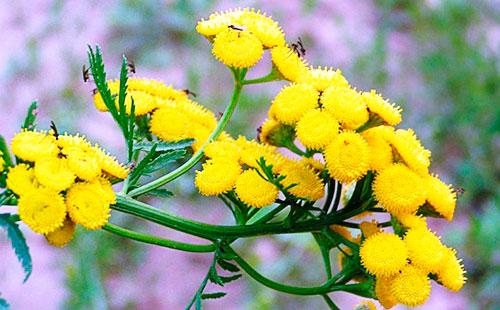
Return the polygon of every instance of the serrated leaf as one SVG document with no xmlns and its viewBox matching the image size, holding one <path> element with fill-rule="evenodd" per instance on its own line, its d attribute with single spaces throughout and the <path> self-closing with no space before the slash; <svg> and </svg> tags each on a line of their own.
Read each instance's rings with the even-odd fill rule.
<svg viewBox="0 0 500 310">
<path fill-rule="evenodd" d="M 155 142 L 146 142 L 148 141 L 140 142 L 135 144 L 135 148 L 138 149 L 149 152 L 153 145 L 155 144 L 157 145 L 156 150 L 158 152 L 164 152 L 174 150 L 184 149 L 191 146 L 194 141 L 194 139 L 186 139 L 181 141 L 173 142 L 167 142 L 163 141 Z"/>
<path fill-rule="evenodd" d="M 7 235 L 11 242 L 11 245 L 14 250 L 19 262 L 20 262 L 25 272 L 24 282 L 26 282 L 30 275 L 32 271 L 32 262 L 31 257 L 29 252 L 29 248 L 23 235 L 19 228 L 18 224 L 14 222 L 9 219 L 10 214 L 0 214 L 0 227 L 4 227 L 7 232 Z"/>
<path fill-rule="evenodd" d="M 8 146 L 3 136 L 1 134 L 0 137 L 0 152 L 2 153 L 2 157 L 5 162 L 5 163 L 7 166 L 11 166 L 12 165 L 12 161 Z"/>
<path fill-rule="evenodd" d="M 224 283 L 218 274 L 216 269 L 215 266 L 212 266 L 210 269 L 208 276 L 209 279 L 212 283 L 217 284 L 221 286 L 224 286 Z"/>
<path fill-rule="evenodd" d="M 216 299 L 224 297 L 227 294 L 224 292 L 216 292 L 212 293 L 205 293 L 201 295 L 201 299 Z"/>
<path fill-rule="evenodd" d="M 154 196 L 164 198 L 169 198 L 173 196 L 174 195 L 172 192 L 165 189 L 155 189 L 153 190 L 148 192 L 147 195 L 150 196 Z"/>
<path fill-rule="evenodd" d="M 243 275 L 240 274 L 234 274 L 236 275 L 228 276 L 220 276 L 221 280 L 225 283 L 228 283 L 234 281 L 238 279 Z"/>
<path fill-rule="evenodd" d="M 36 125 L 36 120 L 38 104 L 37 101 L 33 101 L 28 109 L 27 114 L 23 123 L 22 128 L 23 129 L 30 130 L 30 131 L 35 129 Z"/>
<path fill-rule="evenodd" d="M 234 272 L 238 272 L 240 269 L 235 265 L 229 262 L 222 259 L 218 259 L 217 262 L 221 268 L 227 271 Z"/>
<path fill-rule="evenodd" d="M 169 163 L 177 160 L 180 159 L 186 155 L 186 151 L 184 150 L 177 150 L 173 151 L 170 151 L 166 153 L 160 155 L 153 160 L 148 163 L 145 167 L 142 174 L 146 174 L 154 172 L 162 168 L 163 168 Z"/>
</svg>

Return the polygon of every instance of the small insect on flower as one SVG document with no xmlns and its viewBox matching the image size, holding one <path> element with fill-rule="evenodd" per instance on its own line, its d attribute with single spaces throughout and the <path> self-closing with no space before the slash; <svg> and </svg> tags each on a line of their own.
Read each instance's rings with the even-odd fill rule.
<svg viewBox="0 0 500 310">
<path fill-rule="evenodd" d="M 193 92 L 186 88 L 186 89 L 181 90 L 185 93 L 185 94 L 189 96 L 191 95 L 191 96 L 196 98 L 197 96 L 197 94 Z"/>
<path fill-rule="evenodd" d="M 89 81 L 90 77 L 90 74 L 92 73 L 89 72 L 90 68 L 87 68 L 85 64 L 83 64 L 82 67 L 82 74 L 83 80 L 85 83 Z"/>
<path fill-rule="evenodd" d="M 292 50 L 296 53 L 298 57 L 304 57 L 306 54 L 306 50 L 302 42 L 301 37 L 299 37 L 297 41 L 291 44 Z"/>
<path fill-rule="evenodd" d="M 245 29 L 245 28 L 241 26 L 229 25 L 228 28 L 239 31 L 244 31 Z"/>
<path fill-rule="evenodd" d="M 53 131 L 53 135 L 56 139 L 57 141 L 59 137 L 59 135 L 58 130 L 54 122 L 55 121 L 51 121 L 50 125 L 50 129 Z"/>
<path fill-rule="evenodd" d="M 136 67 L 134 61 L 129 61 L 127 64 L 128 71 L 131 73 L 135 74 L 136 72 Z"/>
</svg>

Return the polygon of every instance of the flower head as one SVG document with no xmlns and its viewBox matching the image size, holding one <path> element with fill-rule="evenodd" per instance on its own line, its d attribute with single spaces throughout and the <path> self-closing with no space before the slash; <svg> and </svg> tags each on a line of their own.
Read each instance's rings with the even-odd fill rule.
<svg viewBox="0 0 500 310">
<path fill-rule="evenodd" d="M 392 148 L 389 143 L 385 137 L 387 132 L 393 131 L 393 127 L 383 126 L 376 126 L 360 133 L 367 142 L 370 150 L 369 154 L 370 162 L 370 170 L 376 171 L 380 171 L 389 166 L 393 163 L 393 155 Z"/>
<path fill-rule="evenodd" d="M 394 275 L 406 265 L 408 256 L 408 252 L 404 241 L 395 234 L 381 233 L 377 233 L 364 240 L 360 248 L 360 255 L 362 264 L 370 274 L 384 277 Z"/>
<path fill-rule="evenodd" d="M 447 288 L 452 291 L 457 292 L 462 288 L 466 281 L 465 272 L 460 260 L 456 256 L 456 251 L 451 248 L 446 248 L 444 251 L 444 256 L 441 262 L 441 266 L 437 272 L 438 278 L 441 283 Z"/>
<path fill-rule="evenodd" d="M 213 43 L 212 53 L 219 61 L 230 67 L 239 68 L 248 68 L 254 66 L 261 58 L 263 54 L 263 48 L 262 44 L 256 36 L 250 31 L 243 29 L 235 29 L 227 27 L 227 29 L 217 34 Z"/>
<path fill-rule="evenodd" d="M 235 187 L 235 192 L 242 202 L 252 207 L 259 208 L 267 206 L 273 203 L 277 198 L 279 192 L 275 185 L 265 180 L 259 175 L 255 169 L 250 169 L 243 172 L 237 179 Z"/>
<path fill-rule="evenodd" d="M 361 95 L 356 90 L 346 86 L 331 86 L 326 88 L 321 97 L 321 103 L 326 111 L 332 114 L 332 116 L 340 122 L 344 128 L 354 130 L 366 123 L 369 118 L 368 110 L 367 110 L 366 105 L 363 101 Z"/>
<path fill-rule="evenodd" d="M 367 238 L 380 232 L 381 232 L 380 228 L 378 226 L 377 222 L 373 221 L 369 222 L 368 221 L 364 221 L 360 223 L 360 228 L 364 236 Z"/>
<path fill-rule="evenodd" d="M 66 216 L 66 207 L 63 197 L 55 191 L 45 188 L 37 188 L 21 196 L 18 201 L 19 213 L 20 219 L 30 227 L 34 231 L 41 234 L 46 234 L 55 230 L 61 226 Z"/>
<path fill-rule="evenodd" d="M 397 215 L 397 217 L 398 221 L 405 227 L 411 229 L 427 229 L 427 225 L 426 220 L 425 218 L 419 215 L 411 214 L 401 214 Z"/>
<path fill-rule="evenodd" d="M 254 9 L 244 9 L 239 20 L 240 24 L 248 28 L 259 40 L 266 48 L 271 48 L 277 46 L 283 46 L 285 43 L 285 36 L 278 23 L 270 17 L 266 16 L 266 14 L 259 11 L 255 11 Z"/>
<path fill-rule="evenodd" d="M 425 202 L 426 190 L 421 177 L 402 164 L 393 164 L 377 174 L 372 184 L 372 188 L 377 201 L 388 211 L 392 214 L 414 213 Z"/>
<path fill-rule="evenodd" d="M 24 130 L 13 137 L 11 144 L 12 152 L 18 157 L 22 159 L 27 161 L 34 162 L 41 158 L 48 157 L 56 157 L 59 151 L 54 136 L 49 135 L 45 132 L 34 131 L 30 131 Z"/>
<path fill-rule="evenodd" d="M 68 216 L 64 221 L 63 225 L 55 230 L 49 233 L 45 234 L 45 237 L 49 244 L 58 247 L 63 247 L 69 243 L 73 238 L 75 231 L 76 226 L 74 222 L 72 222 Z"/>
<path fill-rule="evenodd" d="M 437 175 L 432 175 L 425 179 L 428 187 L 427 196 L 427 200 L 434 210 L 435 210 L 442 215 L 448 220 L 451 221 L 453 217 L 456 205 L 456 194 L 452 188 L 448 185 L 441 181 Z"/>
<path fill-rule="evenodd" d="M 229 25 L 238 25 L 240 22 L 240 18 L 243 13 L 243 9 L 237 8 L 239 9 L 224 11 L 226 12 L 216 12 L 210 15 L 208 20 L 203 19 L 199 21 L 196 27 L 196 31 L 201 34 L 207 37 L 211 37 L 216 35 L 221 32 L 227 29 Z"/>
<path fill-rule="evenodd" d="M 152 115 L 150 122 L 150 129 L 152 133 L 162 140 L 174 142 L 189 138 L 191 138 L 191 122 L 188 116 L 177 109 L 170 107 L 163 107 L 156 110 Z"/>
<path fill-rule="evenodd" d="M 317 109 L 313 109 L 306 113 L 299 121 L 296 128 L 297 137 L 302 144 L 308 148 L 317 150 L 322 149 L 331 142 L 334 137 L 339 133 L 339 125 L 335 118 L 328 113 Z"/>
<path fill-rule="evenodd" d="M 19 164 L 9 169 L 6 182 L 8 188 L 19 196 L 38 188 L 38 183 L 35 178 L 34 170 L 26 164 Z"/>
<path fill-rule="evenodd" d="M 307 112 L 317 107 L 319 94 L 313 87 L 307 84 L 292 84 L 282 88 L 278 95 L 275 97 L 269 110 L 270 117 L 274 118 L 283 123 L 291 125 L 295 123 Z"/>
<path fill-rule="evenodd" d="M 326 90 L 329 86 L 342 87 L 348 87 L 348 83 L 340 70 L 334 70 L 331 68 L 313 67 L 309 67 L 308 70 L 297 78 L 297 82 L 310 84 L 314 86 L 318 91 L 322 91 Z"/>
<path fill-rule="evenodd" d="M 385 123 L 389 125 L 394 126 L 400 123 L 402 119 L 401 113 L 402 109 L 394 104 L 391 104 L 386 100 L 379 94 L 378 95 L 374 89 L 369 92 L 363 92 L 362 97 L 367 106 L 369 111 L 375 114 L 382 119 Z"/>
<path fill-rule="evenodd" d="M 101 147 L 96 146 L 92 148 L 97 156 L 98 163 L 102 171 L 107 175 L 113 178 L 124 179 L 128 176 L 128 169 L 118 162 L 116 158 L 110 155 L 100 148 Z"/>
<path fill-rule="evenodd" d="M 349 183 L 357 180 L 363 177 L 367 172 L 369 168 L 369 148 L 367 143 L 360 134 L 353 132 L 346 131 L 337 135 L 329 145 L 325 148 L 324 153 L 325 159 L 329 173 L 335 179 L 343 183 Z"/>
<path fill-rule="evenodd" d="M 207 196 L 215 196 L 232 190 L 237 180 L 241 173 L 241 167 L 237 161 L 230 161 L 223 159 L 219 160 L 210 160 L 202 165 L 202 171 L 196 171 L 195 184 L 201 194 Z"/>
<path fill-rule="evenodd" d="M 213 159 L 219 160 L 219 159 L 223 160 L 225 159 L 234 161 L 238 161 L 240 158 L 240 148 L 234 140 L 227 140 L 223 141 L 213 141 L 208 144 L 204 149 L 204 153 L 206 157 Z"/>
<path fill-rule="evenodd" d="M 380 303 L 384 308 L 389 309 L 393 307 L 397 304 L 396 298 L 394 296 L 391 291 L 391 287 L 394 276 L 388 277 L 376 277 L 375 288 L 375 294 Z"/>
<path fill-rule="evenodd" d="M 427 229 L 417 228 L 408 230 L 404 238 L 409 253 L 409 257 L 413 265 L 418 266 L 420 269 L 431 272 L 436 272 L 439 268 L 442 259 L 445 253 L 445 248 L 438 237 L 433 233 Z"/>
<path fill-rule="evenodd" d="M 279 174 L 285 177 L 281 183 L 286 187 L 293 185 L 288 191 L 294 196 L 307 199 L 312 201 L 316 201 L 324 196 L 324 185 L 316 172 L 299 161 L 289 160 L 281 168 Z"/>
<path fill-rule="evenodd" d="M 75 179 L 75 175 L 70 169 L 68 165 L 68 160 L 64 158 L 51 157 L 47 157 L 39 160 L 35 163 L 34 170 L 37 181 L 42 185 L 52 189 L 59 192 L 68 189 L 73 183 Z"/>
<path fill-rule="evenodd" d="M 286 80 L 294 82 L 298 81 L 300 77 L 306 73 L 308 69 L 306 61 L 287 46 L 278 46 L 271 49 L 271 53 L 272 61 L 274 65 L 278 71 Z"/>
<path fill-rule="evenodd" d="M 412 129 L 402 130 L 404 129 L 397 129 L 390 139 L 390 142 L 403 162 L 410 168 L 417 173 L 425 177 L 428 173 L 428 168 L 430 164 L 430 159 L 431 153 L 423 147 L 421 143 L 416 136 Z"/>
<path fill-rule="evenodd" d="M 412 307 L 415 307 L 424 303 L 429 298 L 431 287 L 429 278 L 427 277 L 427 273 L 411 265 L 406 265 L 401 271 L 392 281 L 391 290 L 392 294 L 398 303 Z"/>
<path fill-rule="evenodd" d="M 72 147 L 74 148 L 66 148 L 64 151 L 67 157 L 68 168 L 79 178 L 83 180 L 90 181 L 98 177 L 101 173 L 101 166 L 100 168 L 98 157 L 94 150 L 90 149 L 88 150 L 84 150 L 80 148 Z"/>
</svg>

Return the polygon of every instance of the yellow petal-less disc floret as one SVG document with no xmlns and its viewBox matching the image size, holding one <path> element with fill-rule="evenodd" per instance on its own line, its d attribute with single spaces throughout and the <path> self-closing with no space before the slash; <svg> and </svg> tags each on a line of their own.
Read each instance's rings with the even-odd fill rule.
<svg viewBox="0 0 500 310">
<path fill-rule="evenodd" d="M 324 196 L 324 185 L 316 172 L 302 163 L 298 161 L 291 160 L 284 164 L 279 173 L 282 175 L 286 176 L 282 182 L 282 184 L 286 187 L 297 184 L 288 190 L 294 196 L 307 199 L 313 201 L 320 199 Z"/>
<path fill-rule="evenodd" d="M 49 135 L 45 132 L 29 131 L 24 130 L 14 136 L 11 142 L 11 146 L 13 154 L 22 159 L 27 161 L 34 162 L 41 158 L 48 157 L 56 157 L 59 151 L 54 136 Z"/>
<path fill-rule="evenodd" d="M 77 148 L 75 149 L 80 149 L 84 151 L 88 151 L 92 149 L 92 145 L 87 141 L 85 137 L 78 135 L 70 135 L 66 133 L 63 134 L 58 136 L 57 143 L 58 147 L 62 149 L 62 153 L 65 154 L 71 150 Z"/>
<path fill-rule="evenodd" d="M 241 16 L 243 13 L 243 9 L 237 8 L 239 9 L 224 11 L 226 12 L 215 12 L 210 15 L 208 20 L 203 19 L 197 23 L 196 30 L 199 33 L 207 37 L 212 37 L 225 30 L 231 25 L 239 25 Z"/>
<path fill-rule="evenodd" d="M 164 107 L 156 110 L 152 115 L 150 122 L 150 129 L 152 133 L 162 140 L 174 142 L 189 138 L 191 138 L 191 122 L 188 116 L 177 109 L 170 107 Z"/>
<path fill-rule="evenodd" d="M 26 164 L 19 164 L 10 168 L 7 175 L 6 183 L 8 188 L 19 196 L 23 195 L 37 188 L 38 188 L 38 183 L 35 178 L 34 170 Z"/>
<path fill-rule="evenodd" d="M 395 274 L 407 264 L 408 252 L 404 241 L 395 234 L 383 233 L 378 233 L 365 239 L 360 248 L 360 253 L 361 261 L 363 265 L 369 273 L 378 276 L 390 276 Z"/>
<path fill-rule="evenodd" d="M 385 309 L 389 309 L 395 306 L 397 302 L 393 294 L 392 295 L 391 287 L 394 276 L 388 277 L 377 277 L 375 284 L 375 294 L 380 303 Z"/>
<path fill-rule="evenodd" d="M 128 169 L 118 162 L 116 158 L 110 155 L 100 148 L 100 147 L 96 146 L 92 148 L 97 157 L 99 165 L 101 169 L 105 174 L 114 178 L 125 179 L 128 175 Z"/>
<path fill-rule="evenodd" d="M 52 232 L 61 226 L 66 216 L 66 206 L 62 196 L 52 190 L 45 188 L 39 188 L 29 192 L 24 195 L 22 195 L 18 201 L 19 213 L 20 219 L 30 227 L 35 233 L 46 234 Z"/>
<path fill-rule="evenodd" d="M 406 265 L 394 279 L 391 286 L 392 293 L 398 303 L 411 307 L 415 307 L 423 304 L 429 297 L 431 289 L 429 277 L 427 277 L 427 273 L 411 265 Z"/>
<path fill-rule="evenodd" d="M 216 160 L 222 159 L 222 160 L 226 159 L 234 161 L 239 161 L 240 157 L 240 149 L 234 140 L 227 140 L 225 141 L 213 141 L 208 144 L 204 149 L 204 153 L 206 157 L 213 159 L 218 159 Z"/>
<path fill-rule="evenodd" d="M 430 164 L 430 159 L 431 153 L 424 148 L 412 129 L 397 129 L 391 138 L 390 142 L 404 163 L 410 168 L 417 173 L 422 176 L 426 176 L 428 173 L 428 168 Z"/>
<path fill-rule="evenodd" d="M 273 203 L 277 198 L 279 192 L 275 185 L 265 180 L 254 169 L 250 169 L 243 172 L 237 179 L 235 187 L 235 191 L 240 200 L 251 207 L 259 208 L 267 206 Z"/>
<path fill-rule="evenodd" d="M 451 248 L 446 248 L 444 256 L 442 261 L 441 266 L 437 273 L 439 281 L 447 288 L 452 291 L 457 292 L 462 288 L 466 281 L 465 272 L 460 260 L 457 258 L 455 250 Z"/>
<path fill-rule="evenodd" d="M 215 196 L 232 190 L 237 180 L 241 173 L 241 167 L 238 162 L 225 160 L 210 160 L 202 165 L 203 171 L 196 171 L 195 184 L 201 194 L 207 196 Z"/>
<path fill-rule="evenodd" d="M 456 194 L 452 188 L 448 185 L 441 181 L 437 175 L 427 176 L 426 181 L 428 189 L 427 194 L 427 202 L 431 205 L 433 209 L 445 217 L 448 221 L 452 221 L 456 205 Z"/>
<path fill-rule="evenodd" d="M 67 217 L 64 222 L 63 225 L 52 232 L 44 235 L 49 244 L 58 247 L 63 247 L 67 245 L 73 238 L 75 231 L 76 226 L 74 222 L 73 223 L 69 217 Z"/>
<path fill-rule="evenodd" d="M 419 215 L 411 214 L 399 214 L 401 215 L 397 215 L 397 218 L 400 223 L 405 227 L 411 229 L 427 229 L 427 225 L 426 220 L 425 218 Z"/>
<path fill-rule="evenodd" d="M 349 183 L 357 180 L 363 177 L 367 172 L 369 168 L 369 148 L 367 143 L 360 134 L 353 132 L 346 131 L 339 134 L 333 140 L 324 150 L 324 155 L 327 167 L 331 177 L 343 183 Z"/>
<path fill-rule="evenodd" d="M 296 82 L 300 77 L 306 73 L 308 69 L 307 64 L 304 59 L 299 56 L 291 49 L 287 46 L 278 46 L 271 49 L 271 53 L 272 61 L 274 65 L 278 71 L 285 79 L 289 81 Z"/>
<path fill-rule="evenodd" d="M 387 211 L 393 214 L 415 213 L 420 206 L 425 202 L 426 192 L 426 188 L 421 177 L 420 177 L 403 164 L 393 164 L 377 174 L 372 184 L 372 188 L 376 199 Z"/>
<path fill-rule="evenodd" d="M 97 180 L 92 182 L 87 182 L 74 184 L 67 192 L 66 199 L 67 208 L 72 221 L 83 226 L 88 229 L 93 230 L 98 229 L 108 222 L 108 219 L 110 215 L 110 204 L 114 202 L 114 193 L 111 197 L 112 188 L 110 183 L 102 182 Z"/>
<path fill-rule="evenodd" d="M 245 30 L 237 30 L 228 28 L 216 35 L 213 44 L 212 53 L 219 61 L 230 67 L 239 68 L 248 68 L 253 66 L 262 58 L 263 52 L 263 48 L 262 44 L 256 36 L 249 31 Z"/>
<path fill-rule="evenodd" d="M 405 235 L 404 240 L 408 249 L 410 259 L 413 265 L 414 265 L 425 271 L 432 272 L 436 272 L 439 268 L 442 259 L 445 253 L 445 247 L 434 233 L 426 229 L 414 228 L 416 229 L 409 229 Z"/>
<path fill-rule="evenodd" d="M 285 36 L 278 23 L 274 21 L 271 17 L 266 16 L 266 14 L 260 12 L 253 9 L 244 9 L 239 21 L 242 25 L 248 28 L 248 30 L 252 32 L 266 48 L 271 48 L 277 46 L 283 46 L 285 43 Z"/>
<path fill-rule="evenodd" d="M 383 137 L 387 134 L 383 133 L 392 129 L 393 132 L 393 127 L 383 126 L 378 126 L 361 132 L 361 134 L 368 144 L 370 150 L 369 154 L 370 162 L 370 170 L 376 171 L 380 171 L 391 165 L 393 162 L 393 155 L 392 148 L 386 138 Z"/>
<path fill-rule="evenodd" d="M 374 89 L 369 92 L 365 92 L 361 95 L 368 108 L 370 112 L 375 114 L 382 119 L 385 123 L 389 125 L 394 126 L 400 123 L 402 119 L 401 112 L 403 111 L 400 107 L 390 103 L 386 100 L 379 94 L 378 95 Z"/>
<path fill-rule="evenodd" d="M 315 109 L 308 112 L 301 118 L 297 124 L 296 131 L 297 137 L 304 146 L 308 148 L 317 150 L 322 149 L 332 141 L 339 131 L 339 125 L 335 118 L 328 113 L 317 109 Z"/>
<path fill-rule="evenodd" d="M 354 130 L 366 123 L 369 118 L 369 114 L 366 105 L 363 101 L 361 95 L 356 90 L 349 87 L 341 86 L 331 86 L 324 91 L 321 97 L 321 102 L 325 110 L 333 115 L 333 117 L 339 121 L 344 128 Z"/>
<path fill-rule="evenodd" d="M 91 149 L 87 150 L 83 150 L 79 148 L 74 147 L 72 148 L 66 148 L 63 152 L 67 157 L 68 166 L 71 171 L 79 178 L 83 180 L 90 181 L 98 177 L 101 173 L 101 169 L 98 158 L 97 154 Z"/>
<path fill-rule="evenodd" d="M 314 109 L 318 106 L 318 101 L 319 93 L 311 86 L 307 84 L 292 84 L 282 88 L 273 101 L 269 111 L 269 116 L 276 119 L 282 123 L 291 125 L 297 122 L 307 112 Z"/>
<path fill-rule="evenodd" d="M 68 160 L 64 158 L 51 157 L 47 157 L 37 161 L 34 167 L 34 170 L 37 181 L 42 185 L 52 189 L 56 191 L 63 191 L 69 188 L 73 183 L 75 179 L 75 175 L 70 169 L 68 165 Z"/>
<path fill-rule="evenodd" d="M 241 154 L 240 163 L 254 168 L 259 167 L 257 162 L 262 156 L 265 160 L 267 165 L 276 165 L 279 155 L 276 151 L 276 147 L 266 144 L 261 144 L 255 141 L 248 141 L 245 137 L 241 136 L 235 141 L 241 150 Z"/>
<path fill-rule="evenodd" d="M 342 74 L 340 69 L 335 70 L 331 68 L 323 67 L 309 67 L 305 73 L 297 77 L 297 82 L 302 83 L 306 83 L 314 86 L 318 91 L 322 91 L 326 90 L 329 86 L 342 87 L 347 87 L 349 86 L 348 82 Z"/>
</svg>

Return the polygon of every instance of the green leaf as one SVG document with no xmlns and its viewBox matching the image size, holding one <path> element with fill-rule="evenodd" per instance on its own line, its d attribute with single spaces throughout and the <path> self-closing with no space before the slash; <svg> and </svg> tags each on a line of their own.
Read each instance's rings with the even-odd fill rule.
<svg viewBox="0 0 500 310">
<path fill-rule="evenodd" d="M 227 261 L 222 259 L 218 259 L 217 262 L 219 266 L 223 269 L 227 271 L 233 272 L 237 272 L 240 270 L 236 265 L 231 263 Z"/>
<path fill-rule="evenodd" d="M 224 283 L 218 274 L 216 269 L 215 266 L 216 265 L 212 265 L 209 271 L 208 276 L 209 279 L 212 283 L 217 284 L 221 286 L 224 286 Z"/>
<path fill-rule="evenodd" d="M 36 125 L 36 120 L 38 104 L 37 101 L 33 101 L 28 109 L 24 122 L 22 126 L 22 129 L 30 130 L 31 131 L 35 129 Z"/>
<path fill-rule="evenodd" d="M 130 184 L 133 185 L 139 178 L 143 173 L 143 171 L 150 161 L 152 161 L 156 153 L 156 149 L 157 145 L 155 144 L 154 144 L 151 149 L 146 155 L 136 166 L 132 171 L 130 175 Z"/>
<path fill-rule="evenodd" d="M 164 198 L 169 198 L 173 196 L 174 195 L 172 192 L 165 189 L 161 189 L 155 189 L 147 193 L 148 196 L 154 196 Z"/>
<path fill-rule="evenodd" d="M 12 161 L 8 146 L 3 136 L 1 134 L 0 136 L 0 150 L 2 153 L 2 157 L 4 160 L 6 165 L 8 166 L 12 166 Z"/>
<path fill-rule="evenodd" d="M 24 282 L 26 282 L 30 275 L 32 271 L 32 262 L 31 257 L 29 252 L 29 248 L 23 235 L 19 228 L 17 223 L 9 219 L 10 214 L 0 214 L 0 227 L 3 227 L 7 231 L 7 235 L 11 242 L 11 245 L 15 252 L 15 253 L 25 272 Z"/>
<path fill-rule="evenodd" d="M 213 293 L 205 293 L 201 295 L 201 299 L 216 299 L 224 297 L 227 294 L 224 292 L 217 292 Z"/>
<path fill-rule="evenodd" d="M 165 167 L 165 165 L 169 163 L 177 160 L 180 159 L 186 155 L 186 151 L 184 150 L 175 150 L 162 154 L 153 160 L 148 163 L 144 168 L 143 174 L 146 174 L 154 172 L 160 169 Z"/>
<path fill-rule="evenodd" d="M 144 142 L 136 143 L 135 145 L 135 149 L 140 149 L 149 152 L 152 147 L 156 144 L 157 145 L 156 150 L 158 152 L 164 152 L 173 150 L 184 149 L 191 146 L 194 141 L 194 139 L 186 139 L 181 141 L 173 142 L 166 142 L 162 141 L 156 142 Z"/>
<path fill-rule="evenodd" d="M 228 276 L 220 276 L 221 280 L 225 283 L 228 283 L 234 281 L 238 279 L 243 275 L 240 274 L 234 274 L 236 275 Z"/>
</svg>

